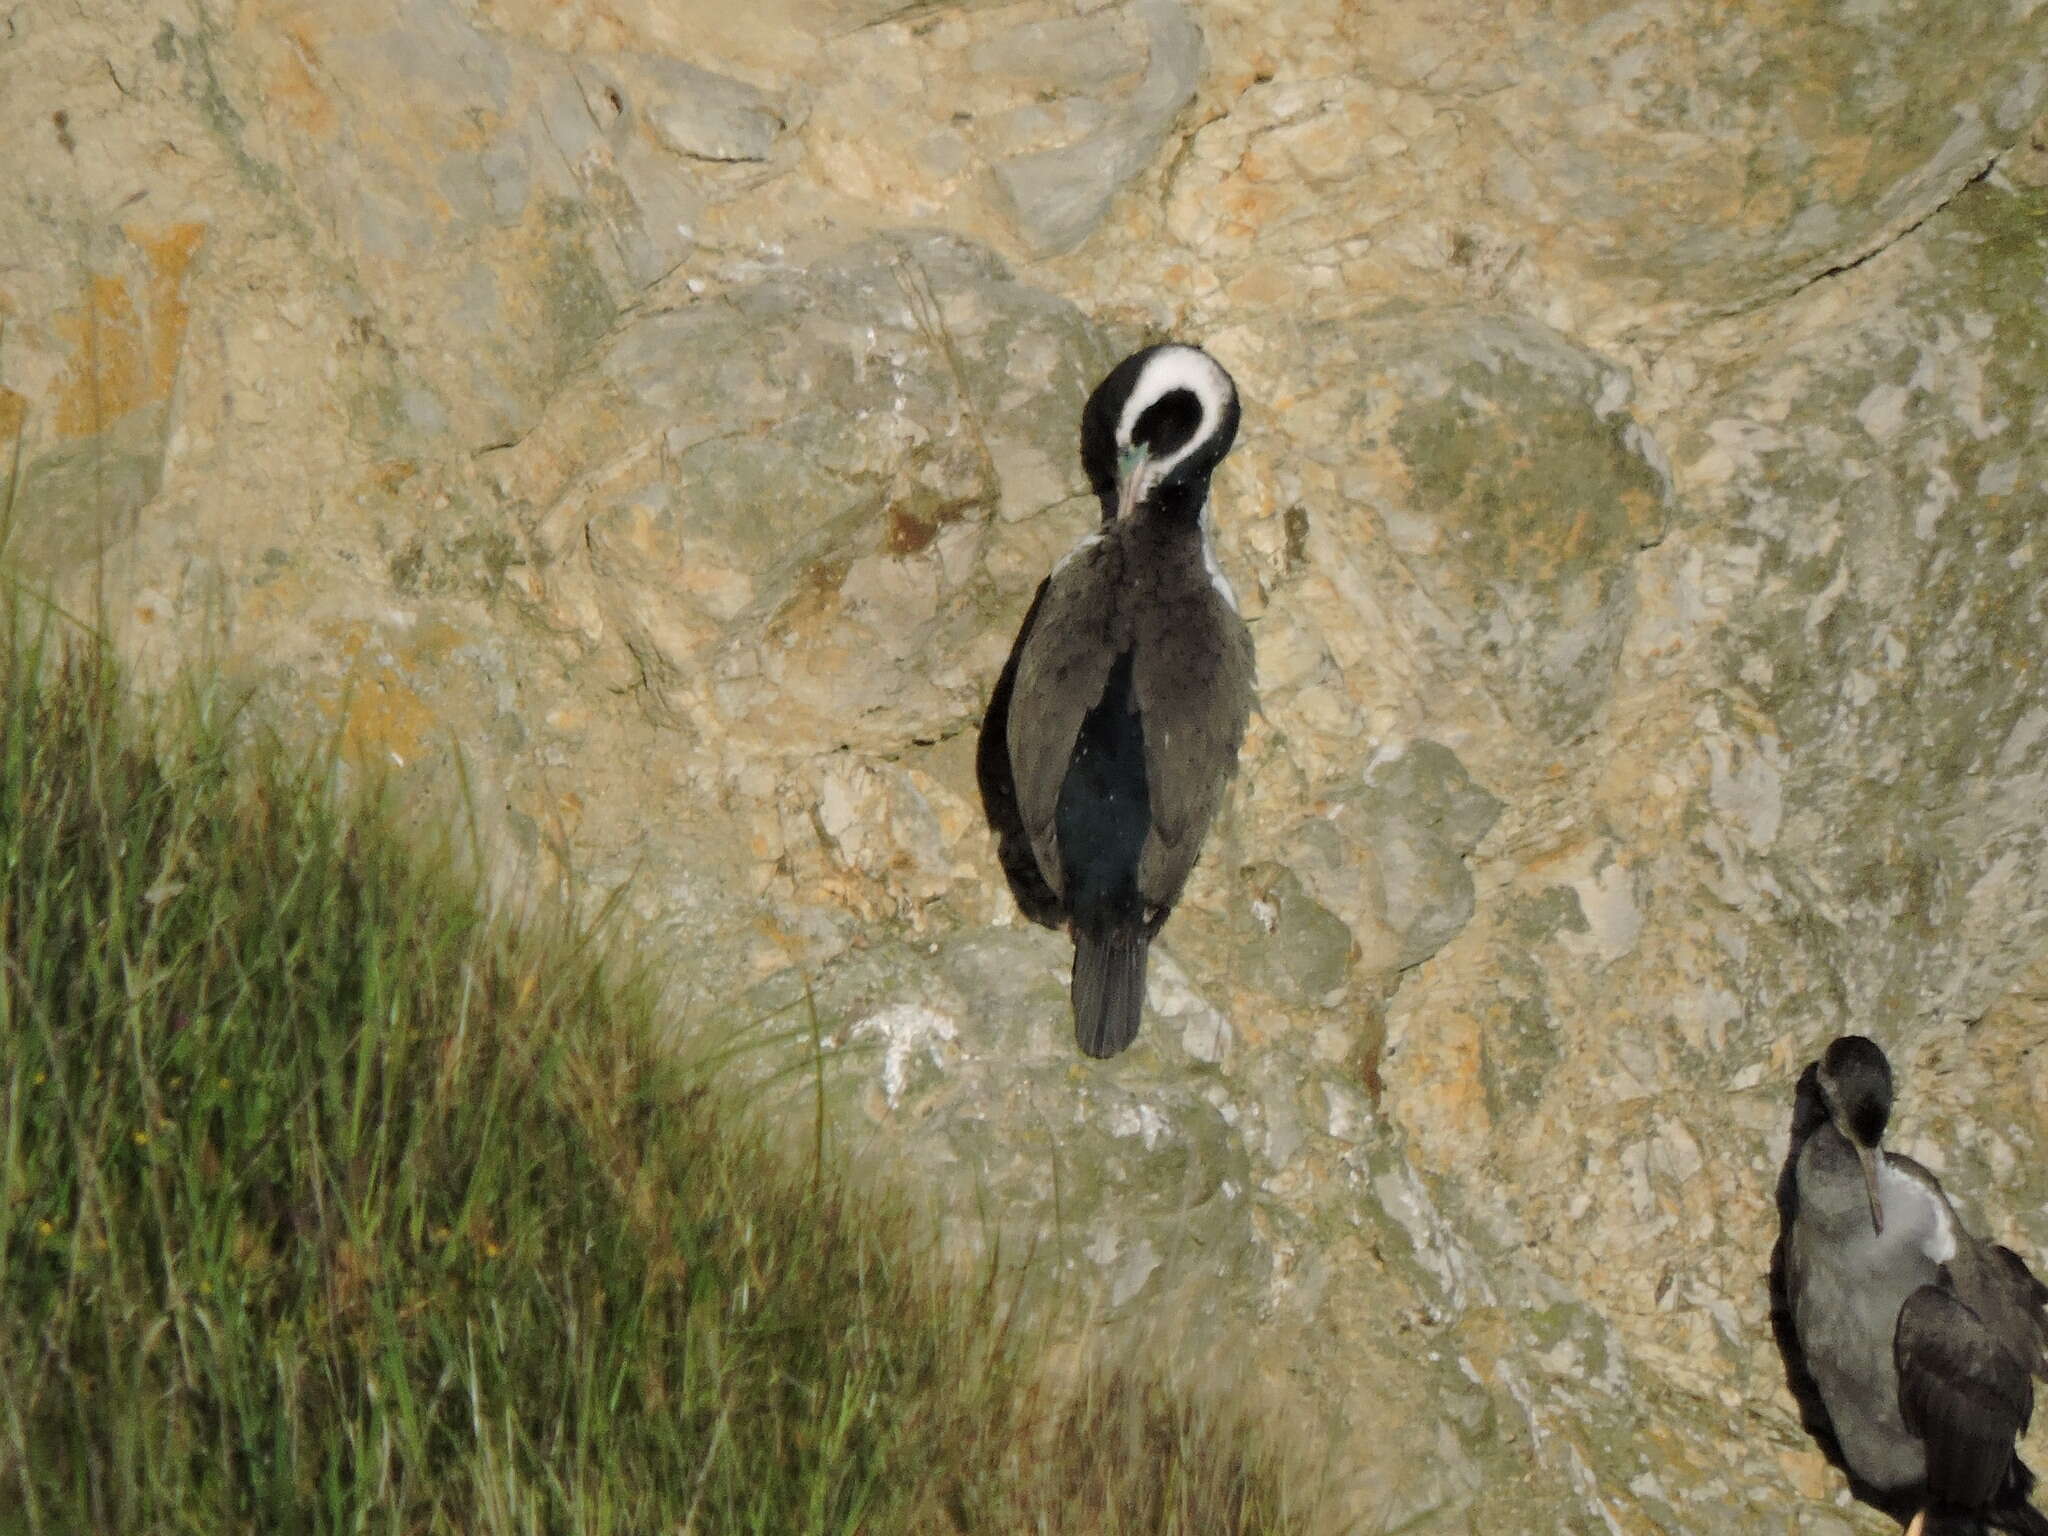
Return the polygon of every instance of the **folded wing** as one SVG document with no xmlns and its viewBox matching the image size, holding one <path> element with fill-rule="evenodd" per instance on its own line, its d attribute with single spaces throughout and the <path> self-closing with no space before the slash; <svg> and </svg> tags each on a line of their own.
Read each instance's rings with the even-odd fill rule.
<svg viewBox="0 0 2048 1536">
<path fill-rule="evenodd" d="M 1913 1292 L 1901 1308 L 1894 1340 L 1901 1415 L 1906 1426 L 1926 1447 L 1928 1493 L 1935 1503 L 1976 1510 L 1990 1503 L 2003 1482 L 2015 1454 L 2014 1442 L 2029 1420 L 2032 1394 L 2027 1369 L 1986 1325 L 1980 1315 L 1944 1285 L 1926 1285 Z"/>
<path fill-rule="evenodd" d="M 1235 765 L 1249 715 L 1254 683 L 1254 650 L 1243 623 L 1212 589 L 1203 587 L 1177 612 L 1158 615 L 1141 636 L 1134 684 L 1145 723 L 1145 759 L 1153 828 L 1140 860 L 1139 885 L 1148 903 L 1161 909 L 1177 902 Z"/>
<path fill-rule="evenodd" d="M 1065 894 L 1056 825 L 1060 792 L 1084 718 L 1099 700 L 1117 655 L 1116 639 L 1104 626 L 1116 607 L 1105 595 L 1114 587 L 1114 547 L 1105 541 L 1081 546 L 1052 574 L 1019 658 L 1009 705 L 1008 741 L 1018 816 L 1045 878 L 1055 892 Z"/>
</svg>

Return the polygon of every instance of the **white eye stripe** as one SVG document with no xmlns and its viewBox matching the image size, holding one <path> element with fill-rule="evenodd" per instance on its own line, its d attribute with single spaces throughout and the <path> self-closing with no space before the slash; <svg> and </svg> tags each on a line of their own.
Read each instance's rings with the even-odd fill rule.
<svg viewBox="0 0 2048 1536">
<path fill-rule="evenodd" d="M 1115 437 L 1119 450 L 1129 447 L 1133 430 L 1144 411 L 1176 389 L 1194 394 L 1202 413 L 1198 428 L 1175 453 L 1147 463 L 1147 479 L 1155 484 L 1220 428 L 1225 412 L 1234 395 L 1233 383 L 1223 369 L 1206 353 L 1192 346 L 1170 345 L 1154 353 L 1144 364 L 1121 412 Z"/>
</svg>

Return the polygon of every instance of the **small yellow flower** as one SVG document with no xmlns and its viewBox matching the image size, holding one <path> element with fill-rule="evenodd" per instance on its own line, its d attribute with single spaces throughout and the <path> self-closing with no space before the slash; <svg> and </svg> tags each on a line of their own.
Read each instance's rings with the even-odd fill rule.
<svg viewBox="0 0 2048 1536">
<path fill-rule="evenodd" d="M 47 1082 L 47 1072 L 38 1070 L 35 1074 L 32 1081 L 35 1086 L 41 1086 Z"/>
<path fill-rule="evenodd" d="M 150 1139 L 148 1133 L 140 1129 L 131 1131 L 131 1139 L 135 1145 L 139 1147 L 146 1146 Z"/>
<path fill-rule="evenodd" d="M 46 1219 L 39 1219 L 36 1225 L 39 1235 L 47 1238 L 55 1234 L 55 1224 Z"/>
<path fill-rule="evenodd" d="M 229 1090 L 233 1084 L 233 1080 L 231 1076 L 224 1075 L 219 1078 L 218 1083 L 219 1088 L 223 1091 Z"/>
<path fill-rule="evenodd" d="M 502 1249 L 495 1241 L 486 1240 L 483 1244 L 483 1252 L 487 1258 L 494 1259 L 500 1256 Z"/>
</svg>

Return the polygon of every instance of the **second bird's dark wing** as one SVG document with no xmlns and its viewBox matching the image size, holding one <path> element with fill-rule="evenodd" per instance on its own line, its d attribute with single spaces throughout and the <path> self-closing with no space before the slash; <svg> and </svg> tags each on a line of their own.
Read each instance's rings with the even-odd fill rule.
<svg viewBox="0 0 2048 1536">
<path fill-rule="evenodd" d="M 1993 1330 L 2034 1376 L 2048 1381 L 2048 1285 L 2043 1284 L 2014 1250 L 2003 1245 L 1990 1245 L 1986 1251 L 1985 1282 L 1994 1295 L 1982 1306 L 1966 1287 L 1959 1290 L 1966 1300 L 1993 1319 Z"/>
<path fill-rule="evenodd" d="M 1234 772 L 1254 695 L 1254 651 L 1242 619 L 1205 583 L 1181 605 L 1165 606 L 1140 633 L 1134 680 L 1145 731 L 1145 761 L 1153 828 L 1140 858 L 1139 887 L 1147 903 L 1156 909 L 1172 907 L 1190 875 L 1228 779 Z"/>
<path fill-rule="evenodd" d="M 2031 1415 L 2031 1387 L 2027 1371 L 1973 1309 L 1948 1288 L 1946 1270 L 1943 1284 L 1922 1286 L 1909 1296 L 1901 1309 L 1894 1338 L 1894 1358 L 1899 1378 L 1899 1406 L 1904 1424 L 1926 1446 L 1926 1486 L 1933 1502 L 1968 1509 L 1981 1509 L 1991 1501 L 2004 1482 L 2015 1452 L 2013 1443 Z"/>
</svg>

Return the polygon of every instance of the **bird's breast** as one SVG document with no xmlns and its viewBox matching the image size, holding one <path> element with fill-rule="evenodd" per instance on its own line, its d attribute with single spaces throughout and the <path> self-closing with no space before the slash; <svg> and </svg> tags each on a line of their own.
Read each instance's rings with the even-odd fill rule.
<svg viewBox="0 0 2048 1536">
<path fill-rule="evenodd" d="M 1932 1267 L 1947 1263 L 1957 1252 L 1954 1219 L 1945 1198 L 1919 1176 L 1900 1167 L 1888 1153 L 1879 1158 L 1878 1190 L 1885 1215 L 1885 1232 L 1874 1240 L 1881 1253 L 1895 1254 L 1911 1250 Z"/>
</svg>

